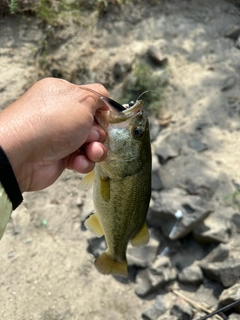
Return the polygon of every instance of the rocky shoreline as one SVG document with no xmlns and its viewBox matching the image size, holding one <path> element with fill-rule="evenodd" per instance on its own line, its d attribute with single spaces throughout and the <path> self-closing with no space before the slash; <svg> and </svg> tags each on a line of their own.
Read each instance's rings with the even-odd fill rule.
<svg viewBox="0 0 240 320">
<path fill-rule="evenodd" d="M 81 22 L 72 21 L 64 26 L 41 25 L 33 16 L 2 16 L 0 58 L 1 73 L 0 86 L 2 108 L 8 105 L 41 77 L 58 76 L 79 84 L 94 82 L 100 82 L 105 85 L 114 99 L 121 100 L 125 91 L 127 101 L 136 86 L 149 85 L 161 91 L 161 99 L 149 110 L 153 153 L 152 194 L 147 220 L 151 235 L 149 244 L 141 248 L 128 247 L 129 276 L 127 280 L 99 275 L 93 265 L 93 256 L 99 255 L 105 248 L 104 240 L 93 237 L 83 226 L 83 222 L 93 208 L 91 195 L 79 189 L 79 175 L 66 171 L 55 185 L 38 193 L 24 194 L 24 204 L 27 209 L 19 208 L 13 215 L 1 244 L 0 305 L 0 318 L 13 319 L 72 320 L 109 319 L 182 320 L 199 319 L 209 312 L 240 299 L 240 173 L 239 169 L 240 115 L 239 41 L 240 37 L 239 19 L 240 15 L 237 1 L 214 0 L 174 1 L 156 1 L 130 2 L 121 6 L 111 5 L 99 16 L 92 10 L 83 13 Z M 224 313 L 210 319 L 240 320 L 240 307 L 238 305 Z M 136 78 L 136 69 L 143 63 L 151 69 L 151 77 Z M 142 98 L 148 108 L 148 98 L 147 94 Z M 139 92 L 135 91 L 132 99 L 136 99 Z"/>
</svg>

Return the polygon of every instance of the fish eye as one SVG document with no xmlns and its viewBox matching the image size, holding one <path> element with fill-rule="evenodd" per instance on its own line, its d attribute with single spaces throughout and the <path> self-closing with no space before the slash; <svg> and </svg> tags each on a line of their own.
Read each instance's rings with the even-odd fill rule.
<svg viewBox="0 0 240 320">
<path fill-rule="evenodd" d="M 133 134 L 134 138 L 141 138 L 144 132 L 143 128 L 139 127 L 134 127 L 133 130 Z"/>
<path fill-rule="evenodd" d="M 128 107 L 130 107 L 134 106 L 135 102 L 136 101 L 130 101 L 128 105 L 130 106 Z"/>
</svg>

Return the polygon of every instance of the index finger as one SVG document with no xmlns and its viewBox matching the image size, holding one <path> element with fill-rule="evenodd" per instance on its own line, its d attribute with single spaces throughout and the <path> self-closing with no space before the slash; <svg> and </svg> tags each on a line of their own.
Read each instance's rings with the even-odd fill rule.
<svg viewBox="0 0 240 320">
<path fill-rule="evenodd" d="M 125 107 L 119 103 L 112 99 L 107 96 L 101 94 L 88 87 L 84 87 L 84 88 L 80 86 L 80 88 L 91 92 L 95 94 L 100 97 L 101 100 L 104 101 L 105 105 L 106 105 L 111 108 L 115 109 L 116 111 L 121 112 L 125 110 Z"/>
<path fill-rule="evenodd" d="M 100 109 L 100 108 L 104 110 L 109 110 L 109 108 L 103 98 L 109 99 L 109 95 L 108 92 L 104 86 L 98 83 L 93 83 L 95 84 L 80 85 L 79 88 L 80 89 L 90 92 L 94 95 L 97 100 L 96 103 L 96 110 Z"/>
</svg>

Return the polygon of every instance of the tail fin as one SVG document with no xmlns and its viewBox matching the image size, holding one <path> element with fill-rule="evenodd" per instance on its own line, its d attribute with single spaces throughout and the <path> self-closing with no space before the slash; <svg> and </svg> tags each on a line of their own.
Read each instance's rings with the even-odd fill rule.
<svg viewBox="0 0 240 320">
<path fill-rule="evenodd" d="M 127 277 L 128 273 L 127 266 L 127 261 L 121 262 L 113 260 L 106 252 L 104 252 L 97 258 L 96 259 L 94 263 L 97 270 L 102 274 L 107 274 L 105 275 L 111 274 L 120 275 L 126 277 Z"/>
</svg>

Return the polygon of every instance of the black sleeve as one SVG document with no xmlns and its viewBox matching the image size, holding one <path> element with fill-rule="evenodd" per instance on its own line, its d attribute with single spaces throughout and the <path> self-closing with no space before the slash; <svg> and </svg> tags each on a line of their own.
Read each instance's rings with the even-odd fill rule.
<svg viewBox="0 0 240 320">
<path fill-rule="evenodd" d="M 12 168 L 10 163 L 3 149 L 0 146 L 0 181 L 8 197 L 12 204 L 13 210 L 14 210 L 19 206 L 23 199 L 19 186 Z"/>
</svg>

